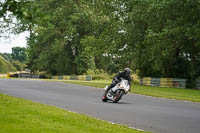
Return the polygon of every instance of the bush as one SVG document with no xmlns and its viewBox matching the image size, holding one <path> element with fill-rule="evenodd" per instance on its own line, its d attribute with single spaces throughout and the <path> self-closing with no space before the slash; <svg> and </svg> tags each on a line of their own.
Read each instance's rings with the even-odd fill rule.
<svg viewBox="0 0 200 133">
<path fill-rule="evenodd" d="M 16 71 L 23 71 L 25 66 L 25 64 L 20 63 L 22 62 L 17 61 L 13 61 L 11 62 L 16 69 L 18 70 Z"/>
<path fill-rule="evenodd" d="M 112 80 L 114 76 L 115 75 L 110 75 L 106 73 L 102 73 L 100 74 L 93 74 L 92 77 L 93 80 Z"/>
</svg>

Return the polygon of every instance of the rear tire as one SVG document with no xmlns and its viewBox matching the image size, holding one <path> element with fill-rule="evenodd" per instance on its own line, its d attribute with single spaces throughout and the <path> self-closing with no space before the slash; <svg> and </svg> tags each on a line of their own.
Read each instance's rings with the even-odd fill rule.
<svg viewBox="0 0 200 133">
<path fill-rule="evenodd" d="M 102 97 L 102 101 L 105 102 L 109 101 L 108 100 L 106 95 L 108 94 L 105 92 Z"/>
<path fill-rule="evenodd" d="M 117 90 L 116 95 L 117 96 L 114 96 L 113 100 L 114 98 L 113 103 L 116 103 L 121 99 L 125 92 L 123 91 L 125 90 Z"/>
</svg>

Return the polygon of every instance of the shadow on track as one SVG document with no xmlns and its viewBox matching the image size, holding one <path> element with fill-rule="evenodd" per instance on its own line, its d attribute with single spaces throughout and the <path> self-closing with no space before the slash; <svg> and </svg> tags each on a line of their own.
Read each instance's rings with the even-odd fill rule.
<svg viewBox="0 0 200 133">
<path fill-rule="evenodd" d="M 100 101 L 103 103 L 116 104 L 131 104 L 133 103 L 125 102 L 120 102 L 114 103 L 111 101 L 104 102 Z"/>
</svg>

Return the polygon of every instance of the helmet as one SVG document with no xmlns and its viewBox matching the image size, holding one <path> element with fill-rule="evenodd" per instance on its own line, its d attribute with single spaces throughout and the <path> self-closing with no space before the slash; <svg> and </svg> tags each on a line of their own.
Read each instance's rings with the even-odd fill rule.
<svg viewBox="0 0 200 133">
<path fill-rule="evenodd" d="M 124 71 L 126 74 L 126 75 L 130 75 L 131 71 L 130 68 L 125 68 Z"/>
</svg>

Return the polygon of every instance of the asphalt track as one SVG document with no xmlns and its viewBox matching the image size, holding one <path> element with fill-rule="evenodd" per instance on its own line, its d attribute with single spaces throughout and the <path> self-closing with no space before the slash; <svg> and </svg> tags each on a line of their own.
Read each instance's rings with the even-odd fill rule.
<svg viewBox="0 0 200 133">
<path fill-rule="evenodd" d="M 124 96 L 120 102 L 116 104 L 112 103 L 104 103 L 100 100 L 103 93 L 103 90 L 99 88 L 88 87 L 76 85 L 61 83 L 63 82 L 52 82 L 36 80 L 24 80 L 20 79 L 16 80 L 10 79 L 0 79 L 0 93 L 7 94 L 13 96 L 20 97 L 42 103 L 57 106 L 71 111 L 80 113 L 95 117 L 100 119 L 105 120 L 116 123 L 124 124 L 130 127 L 136 128 L 157 133 L 200 133 L 200 103 L 195 103 L 182 101 L 163 99 L 131 94 Z"/>
</svg>

